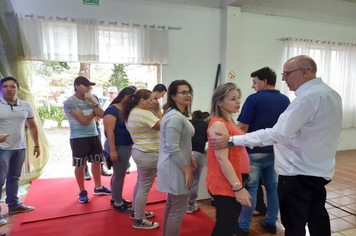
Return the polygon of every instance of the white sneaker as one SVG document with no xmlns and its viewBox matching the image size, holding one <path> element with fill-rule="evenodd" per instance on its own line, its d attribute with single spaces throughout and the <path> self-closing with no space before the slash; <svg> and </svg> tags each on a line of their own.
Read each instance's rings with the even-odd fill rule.
<svg viewBox="0 0 356 236">
<path fill-rule="evenodd" d="M 191 206 L 188 206 L 188 208 L 186 212 L 187 213 L 189 214 L 193 213 L 193 212 L 198 210 L 198 206 L 199 205 L 195 204 Z"/>
<path fill-rule="evenodd" d="M 3 218 L 4 217 L 0 215 L 0 226 L 4 225 L 8 222 Z"/>
</svg>

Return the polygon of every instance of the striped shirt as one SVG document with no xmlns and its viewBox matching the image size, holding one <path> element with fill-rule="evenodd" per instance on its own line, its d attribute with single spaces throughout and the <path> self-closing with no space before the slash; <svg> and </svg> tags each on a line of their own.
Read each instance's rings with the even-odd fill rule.
<svg viewBox="0 0 356 236">
<path fill-rule="evenodd" d="M 138 149 L 144 152 L 158 152 L 159 146 L 160 134 L 159 130 L 152 129 L 153 125 L 154 127 L 159 120 L 156 116 L 155 116 L 148 110 L 138 108 L 134 108 L 130 113 L 128 119 L 126 123 L 126 127 L 129 132 L 134 143 L 133 147 Z"/>
</svg>

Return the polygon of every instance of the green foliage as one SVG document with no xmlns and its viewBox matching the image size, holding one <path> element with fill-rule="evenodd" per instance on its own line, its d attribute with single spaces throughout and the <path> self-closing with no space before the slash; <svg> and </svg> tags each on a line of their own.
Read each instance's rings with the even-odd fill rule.
<svg viewBox="0 0 356 236">
<path fill-rule="evenodd" d="M 50 105 L 49 110 L 46 104 L 44 102 L 44 105 L 37 108 L 38 113 L 41 120 L 41 123 L 44 124 L 44 120 L 48 119 L 49 120 L 54 120 L 58 122 L 58 127 L 62 127 L 61 124 L 62 121 L 67 119 L 64 112 L 63 107 L 61 107 Z"/>
<path fill-rule="evenodd" d="M 33 67 L 36 74 L 45 76 L 47 77 L 52 75 L 53 74 L 59 74 L 64 70 L 69 70 L 70 68 L 67 62 L 60 62 L 42 61 L 33 61 Z"/>
<path fill-rule="evenodd" d="M 111 86 L 115 86 L 117 87 L 119 91 L 129 85 L 129 79 L 126 73 L 124 64 L 113 64 L 114 68 L 112 71 L 113 72 L 111 76 L 110 75 L 109 84 Z"/>
</svg>

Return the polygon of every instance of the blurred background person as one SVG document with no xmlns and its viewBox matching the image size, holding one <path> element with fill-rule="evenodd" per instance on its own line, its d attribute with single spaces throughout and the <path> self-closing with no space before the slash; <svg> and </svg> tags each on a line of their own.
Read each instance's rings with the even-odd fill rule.
<svg viewBox="0 0 356 236">
<path fill-rule="evenodd" d="M 204 163 L 205 156 L 204 155 L 205 150 L 205 145 L 207 141 L 207 132 L 208 124 L 203 118 L 203 113 L 199 110 L 192 112 L 192 118 L 191 122 L 193 126 L 195 131 L 194 135 L 191 140 L 192 140 L 192 152 L 197 165 L 197 168 L 193 172 L 194 181 L 189 194 L 188 203 L 188 208 L 186 212 L 189 214 L 199 209 L 197 203 L 196 205 L 196 200 L 198 196 L 199 184 L 200 177 L 201 173 Z"/>
<path fill-rule="evenodd" d="M 155 85 L 152 91 L 153 93 L 154 98 L 157 100 L 161 98 L 163 98 L 167 91 L 167 89 L 165 85 L 163 84 L 159 84 Z"/>
<path fill-rule="evenodd" d="M 105 111 L 116 97 L 118 96 L 118 89 L 116 87 L 112 86 L 111 86 L 109 87 L 108 87 L 107 91 L 108 97 L 109 99 L 105 101 L 104 105 L 103 106 L 103 110 Z"/>
</svg>

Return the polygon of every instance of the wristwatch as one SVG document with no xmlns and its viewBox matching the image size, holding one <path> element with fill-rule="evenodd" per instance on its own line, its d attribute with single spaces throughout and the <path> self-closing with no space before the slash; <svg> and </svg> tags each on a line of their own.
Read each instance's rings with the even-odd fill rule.
<svg viewBox="0 0 356 236">
<path fill-rule="evenodd" d="M 235 147 L 233 136 L 230 136 L 229 140 L 227 144 L 228 147 Z"/>
<path fill-rule="evenodd" d="M 94 104 L 94 107 L 99 107 L 99 106 L 98 102 L 95 106 Z"/>
</svg>

